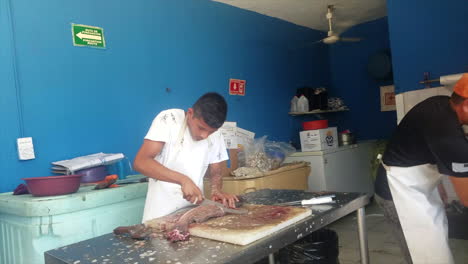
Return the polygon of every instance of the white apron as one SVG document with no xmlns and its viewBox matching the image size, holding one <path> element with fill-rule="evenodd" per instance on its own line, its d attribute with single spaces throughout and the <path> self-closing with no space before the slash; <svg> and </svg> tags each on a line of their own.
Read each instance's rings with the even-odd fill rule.
<svg viewBox="0 0 468 264">
<path fill-rule="evenodd" d="M 437 170 L 435 165 L 427 164 L 410 167 L 401 167 L 387 166 L 383 164 L 387 172 L 387 176 L 389 185 L 400 222 L 403 230 L 413 263 L 416 264 L 450 264 L 454 263 L 452 255 L 448 243 L 448 225 L 443 203 L 437 190 L 437 186 L 440 182 L 442 177 Z"/>
<path fill-rule="evenodd" d="M 184 134 L 189 133 L 185 138 L 191 137 L 187 127 L 187 115 L 178 134 L 176 144 L 173 150 L 170 150 L 175 152 L 170 154 L 168 160 L 163 165 L 168 168 L 176 171 L 190 177 L 195 184 L 203 191 L 203 177 L 208 165 L 205 159 L 207 155 L 197 155 L 193 153 L 198 153 L 195 149 L 200 147 L 200 144 L 208 144 L 208 147 L 212 147 L 209 139 L 205 142 L 189 140 L 184 140 Z M 143 217 L 143 222 L 159 217 L 167 215 L 179 209 L 191 205 L 191 203 L 184 199 L 181 186 L 177 184 L 151 179 L 148 180 L 155 181 L 149 185 Z"/>
</svg>

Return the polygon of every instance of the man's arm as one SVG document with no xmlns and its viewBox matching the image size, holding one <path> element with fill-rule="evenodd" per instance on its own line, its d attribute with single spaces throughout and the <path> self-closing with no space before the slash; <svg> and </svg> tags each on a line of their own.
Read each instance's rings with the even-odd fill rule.
<svg viewBox="0 0 468 264">
<path fill-rule="evenodd" d="M 164 166 L 153 158 L 159 155 L 165 143 L 158 141 L 153 141 L 145 139 L 134 160 L 134 169 L 139 172 L 148 177 L 163 181 L 174 183 L 181 185 L 182 191 L 185 199 L 193 204 L 195 201 L 201 202 L 203 198 L 201 190 L 196 186 L 190 178 L 185 175 L 170 169 Z"/>
<path fill-rule="evenodd" d="M 466 207 L 468 207 L 468 178 L 466 177 L 453 177 L 451 176 L 449 177 L 452 183 L 456 193 L 462 204 Z"/>
<path fill-rule="evenodd" d="M 437 187 L 439 194 L 444 205 L 446 208 L 448 205 L 448 196 L 444 186 L 442 182 L 440 182 Z"/>
<path fill-rule="evenodd" d="M 224 169 L 226 166 L 226 161 L 221 161 L 223 162 L 213 163 L 209 165 L 209 175 L 211 183 L 211 200 L 222 202 L 226 206 L 233 208 L 235 208 L 235 201 L 239 201 L 236 195 L 226 193 L 222 192 L 222 176 Z"/>
</svg>

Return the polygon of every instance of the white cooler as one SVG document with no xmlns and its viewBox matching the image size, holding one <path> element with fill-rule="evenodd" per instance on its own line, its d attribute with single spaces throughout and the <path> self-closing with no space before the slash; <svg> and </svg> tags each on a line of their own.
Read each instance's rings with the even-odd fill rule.
<svg viewBox="0 0 468 264">
<path fill-rule="evenodd" d="M 29 194 L 25 195 L 14 195 L 10 193 L 0 193 L 0 263 L 10 264 L 23 264 L 44 263 L 44 252 L 59 247 L 85 240 L 109 233 L 118 226 L 126 226 L 141 223 L 147 188 L 147 183 L 135 183 L 116 188 L 97 190 L 92 190 L 93 186 L 81 187 L 77 193 L 57 196 L 35 197 Z"/>
</svg>

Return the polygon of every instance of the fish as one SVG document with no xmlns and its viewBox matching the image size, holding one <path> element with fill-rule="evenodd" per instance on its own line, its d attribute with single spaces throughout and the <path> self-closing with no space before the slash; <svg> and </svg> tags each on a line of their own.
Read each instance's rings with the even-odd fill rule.
<svg viewBox="0 0 468 264">
<path fill-rule="evenodd" d="M 146 239 L 158 233 L 163 233 L 166 239 L 172 242 L 183 241 L 188 240 L 190 236 L 189 229 L 190 224 L 195 223 L 201 223 L 206 221 L 209 219 L 223 216 L 229 213 L 232 214 L 244 214 L 248 213 L 248 210 L 242 208 L 238 209 L 227 208 L 222 204 L 206 199 L 205 198 L 199 206 L 184 208 L 168 215 L 150 220 L 144 223 L 131 226 L 121 226 L 114 229 L 113 232 L 116 235 L 129 235 L 132 239 L 142 240 Z"/>
</svg>

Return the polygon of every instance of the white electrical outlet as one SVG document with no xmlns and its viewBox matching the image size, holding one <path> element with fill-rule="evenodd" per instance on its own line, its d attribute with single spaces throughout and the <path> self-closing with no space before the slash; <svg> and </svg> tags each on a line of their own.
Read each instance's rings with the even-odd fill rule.
<svg viewBox="0 0 468 264">
<path fill-rule="evenodd" d="M 28 160 L 35 159 L 34 147 L 33 144 L 32 137 L 26 137 L 24 138 L 19 138 L 17 139 L 17 143 L 18 155 L 20 160 Z"/>
</svg>

